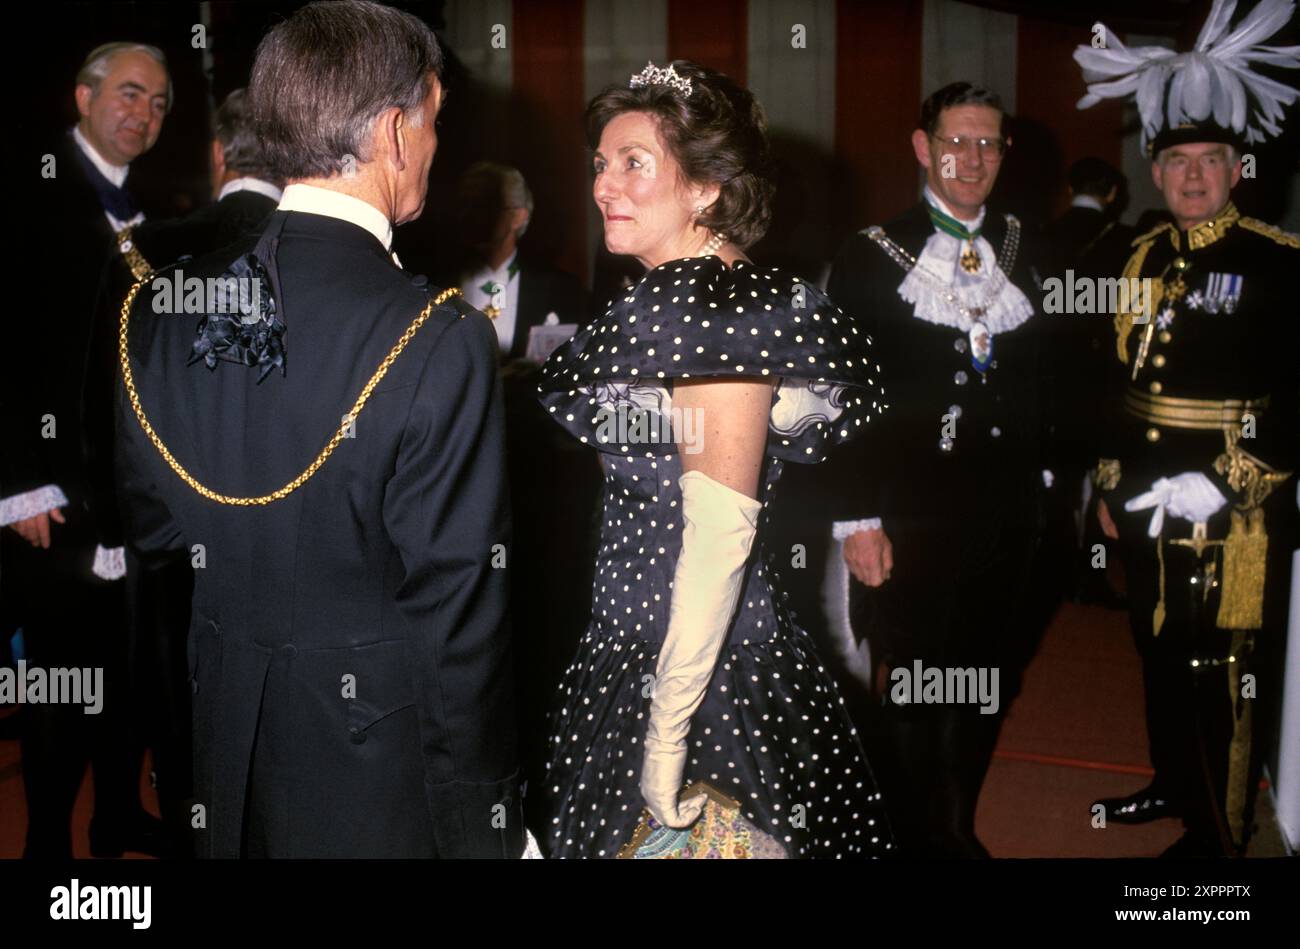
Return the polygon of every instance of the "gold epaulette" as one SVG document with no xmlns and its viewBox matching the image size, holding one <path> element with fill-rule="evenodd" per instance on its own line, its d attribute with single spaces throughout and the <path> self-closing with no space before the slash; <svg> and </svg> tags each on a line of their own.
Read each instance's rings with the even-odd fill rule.
<svg viewBox="0 0 1300 949">
<path fill-rule="evenodd" d="M 138 281 L 143 280 L 155 270 L 140 252 L 133 238 L 133 226 L 127 226 L 116 233 L 115 238 L 118 250 L 122 256 L 124 261 L 130 270 L 134 279 Z"/>
<path fill-rule="evenodd" d="M 1269 238 L 1275 242 L 1294 249 L 1300 249 L 1300 235 L 1286 231 L 1278 227 L 1251 217 L 1242 217 L 1237 223 L 1242 227 L 1253 232 Z"/>
</svg>

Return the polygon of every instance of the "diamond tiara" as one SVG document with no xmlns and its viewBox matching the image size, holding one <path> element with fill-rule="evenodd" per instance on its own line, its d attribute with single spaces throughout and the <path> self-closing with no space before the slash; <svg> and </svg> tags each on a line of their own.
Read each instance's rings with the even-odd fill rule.
<svg viewBox="0 0 1300 949">
<path fill-rule="evenodd" d="M 677 75 L 674 66 L 670 65 L 666 68 L 657 67 L 652 62 L 648 62 L 647 66 L 638 74 L 631 76 L 629 84 L 629 88 L 637 88 L 654 85 L 667 85 L 681 92 L 686 98 L 692 94 L 692 84 L 690 79 Z"/>
</svg>

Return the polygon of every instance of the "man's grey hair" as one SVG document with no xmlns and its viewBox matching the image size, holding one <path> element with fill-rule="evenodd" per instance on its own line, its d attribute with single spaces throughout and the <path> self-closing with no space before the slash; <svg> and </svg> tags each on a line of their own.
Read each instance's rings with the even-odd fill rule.
<svg viewBox="0 0 1300 949">
<path fill-rule="evenodd" d="M 120 54 L 138 52 L 148 55 L 161 65 L 168 78 L 166 97 L 166 111 L 170 112 L 173 101 L 173 84 L 165 55 L 161 49 L 151 45 L 132 42 L 110 42 L 98 46 L 88 54 L 77 74 L 76 85 L 88 85 L 92 91 L 92 96 L 98 95 L 100 85 L 110 72 L 112 60 Z"/>
<path fill-rule="evenodd" d="M 418 128 L 426 119 L 422 107 L 430 92 L 430 75 L 442 78 L 443 54 L 430 27 L 412 14 L 364 0 L 309 3 L 270 31 L 258 46 L 248 94 L 255 128 L 271 167 L 283 180 L 335 176 L 353 164 L 371 161 L 370 142 L 377 117 L 395 106 Z"/>
<path fill-rule="evenodd" d="M 213 136 L 221 144 L 226 170 L 263 179 L 276 184 L 280 183 L 270 166 L 254 130 L 248 105 L 246 89 L 233 90 L 225 99 L 213 117 Z"/>
<path fill-rule="evenodd" d="M 517 168 L 501 163 L 489 161 L 480 161 L 469 167 L 458 180 L 455 197 L 458 214 L 464 217 L 484 217 L 497 214 L 506 209 L 525 208 L 531 217 L 534 206 L 534 199 L 523 175 Z M 527 222 L 519 229 L 518 236 L 522 236 L 527 227 Z"/>
</svg>

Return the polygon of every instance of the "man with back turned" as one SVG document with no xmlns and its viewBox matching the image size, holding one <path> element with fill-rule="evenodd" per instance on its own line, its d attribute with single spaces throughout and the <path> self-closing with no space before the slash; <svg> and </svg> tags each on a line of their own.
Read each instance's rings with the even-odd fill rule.
<svg viewBox="0 0 1300 949">
<path fill-rule="evenodd" d="M 423 210 L 442 97 L 442 54 L 432 31 L 412 15 L 372 3 L 311 3 L 270 31 L 259 47 L 249 89 L 251 110 L 271 166 L 288 184 L 263 233 L 224 253 L 185 264 L 185 278 L 225 278 L 198 313 L 160 314 L 170 270 L 139 288 L 129 316 L 129 351 L 119 392 L 119 466 L 131 536 L 141 550 L 186 549 L 197 567 L 188 654 L 194 702 L 196 852 L 204 856 L 297 857 L 517 857 L 525 844 L 517 784 L 505 569 L 493 569 L 510 540 L 495 335 L 483 315 L 404 270 L 391 252 L 392 227 L 416 219 Z"/>
</svg>

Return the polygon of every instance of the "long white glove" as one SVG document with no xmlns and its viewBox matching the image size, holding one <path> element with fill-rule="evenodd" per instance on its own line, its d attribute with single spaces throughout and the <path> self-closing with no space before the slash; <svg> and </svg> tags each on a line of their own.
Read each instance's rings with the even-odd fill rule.
<svg viewBox="0 0 1300 949">
<path fill-rule="evenodd" d="M 678 797 L 688 752 L 687 740 L 692 716 L 702 703 L 740 596 L 745 571 L 763 504 L 719 483 L 700 471 L 689 471 L 681 477 L 683 525 L 682 544 L 675 571 L 667 635 L 658 660 L 640 780 L 641 793 L 654 819 L 674 829 L 686 828 L 698 818 L 706 799 L 702 795 L 679 805 Z"/>
<path fill-rule="evenodd" d="M 1159 478 L 1150 490 L 1126 502 L 1125 509 L 1130 512 L 1154 508 L 1147 535 L 1153 538 L 1160 536 L 1166 511 L 1172 517 L 1184 518 L 1195 523 L 1207 521 L 1228 502 L 1214 483 L 1201 472 L 1187 472 L 1171 478 Z"/>
</svg>

